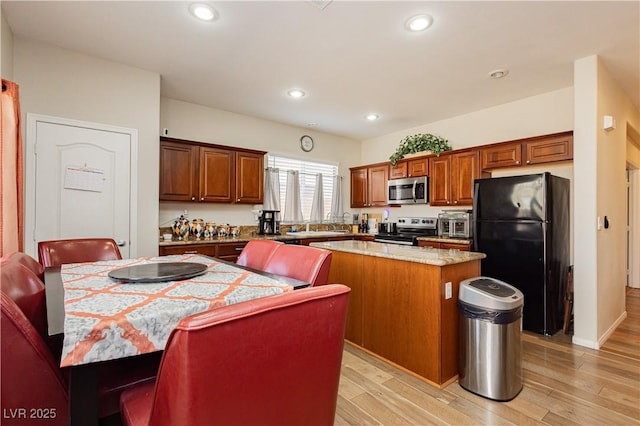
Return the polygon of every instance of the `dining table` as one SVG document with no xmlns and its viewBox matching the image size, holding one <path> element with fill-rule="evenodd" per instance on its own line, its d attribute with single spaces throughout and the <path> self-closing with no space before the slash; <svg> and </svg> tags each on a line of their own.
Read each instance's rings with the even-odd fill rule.
<svg viewBox="0 0 640 426">
<path fill-rule="evenodd" d="M 100 261 L 69 264 L 46 268 L 44 274 L 49 336 L 64 334 L 60 368 L 69 368 L 69 396 L 71 425 L 98 425 L 98 391 L 97 364 L 122 358 L 139 356 L 163 350 L 171 332 L 183 318 L 201 312 L 258 298 L 280 294 L 309 286 L 306 282 L 257 270 L 219 259 L 195 254 Z M 182 277 L 183 270 L 192 271 Z"/>
</svg>

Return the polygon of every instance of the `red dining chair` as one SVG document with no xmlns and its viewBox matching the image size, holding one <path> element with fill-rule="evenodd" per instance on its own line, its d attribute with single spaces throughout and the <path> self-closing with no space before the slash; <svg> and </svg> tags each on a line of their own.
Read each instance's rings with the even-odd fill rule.
<svg viewBox="0 0 640 426">
<path fill-rule="evenodd" d="M 15 252 L 4 257 L 1 259 L 22 264 L 30 270 L 42 280 L 44 275 L 44 266 L 35 259 L 27 254 L 22 252 Z"/>
<path fill-rule="evenodd" d="M 236 262 L 236 264 L 263 271 L 267 263 L 273 254 L 283 243 L 272 240 L 262 240 L 258 239 L 249 241 L 242 251 Z"/>
<path fill-rule="evenodd" d="M 121 414 L 124 425 L 227 425 L 333 425 L 338 391 L 349 288 L 338 283 L 317 288 L 309 288 L 235 304 L 193 315 L 182 320 L 172 332 L 167 343 L 156 382 L 144 385 L 125 391 L 121 399 Z"/>
<path fill-rule="evenodd" d="M 1 334 L 0 343 L 1 361 L 0 366 L 2 391 L 0 395 L 3 416 L 2 425 L 69 425 L 69 420 L 67 384 L 51 353 L 42 338 L 17 304 L 3 291 L 0 295 L 1 314 L 0 329 Z M 30 409 L 36 409 L 40 415 L 31 417 Z M 46 419 L 42 419 L 46 415 L 50 416 Z"/>
<path fill-rule="evenodd" d="M 267 262 L 264 271 L 279 275 L 285 276 L 307 282 L 312 286 L 318 286 L 327 284 L 332 255 L 331 251 L 307 246 L 282 244 L 276 251 Z"/>
<path fill-rule="evenodd" d="M 72 263 L 90 262 L 100 260 L 115 260 L 122 259 L 120 251 L 115 241 L 109 238 L 85 238 L 83 239 L 73 239 L 42 241 L 38 243 L 38 253 L 40 263 L 45 267 L 58 266 L 63 264 Z"/>
<path fill-rule="evenodd" d="M 46 308 L 45 289 L 41 280 L 30 270 L 22 264 L 11 260 L 10 258 L 3 258 L 0 264 L 0 287 L 3 293 L 15 303 L 44 340 L 48 339 Z"/>
</svg>

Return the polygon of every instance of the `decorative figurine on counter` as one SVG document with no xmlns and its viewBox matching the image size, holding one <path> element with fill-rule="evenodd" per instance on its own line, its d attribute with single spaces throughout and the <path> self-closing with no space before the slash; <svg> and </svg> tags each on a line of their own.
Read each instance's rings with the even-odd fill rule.
<svg viewBox="0 0 640 426">
<path fill-rule="evenodd" d="M 228 225 L 220 224 L 218 227 L 217 233 L 218 237 L 226 237 L 228 234 Z"/>
<path fill-rule="evenodd" d="M 172 226 L 172 231 L 176 236 L 178 240 L 187 240 L 189 235 L 189 220 L 182 215 L 177 219 Z"/>
<path fill-rule="evenodd" d="M 207 240 L 211 240 L 216 234 L 216 224 L 210 221 L 205 223 L 204 232 L 204 239 Z"/>
<path fill-rule="evenodd" d="M 196 240 L 200 240 L 200 237 L 203 235 L 204 231 L 204 220 L 202 219 L 193 219 L 190 229 L 191 229 L 191 233 L 194 237 L 195 235 Z"/>
</svg>

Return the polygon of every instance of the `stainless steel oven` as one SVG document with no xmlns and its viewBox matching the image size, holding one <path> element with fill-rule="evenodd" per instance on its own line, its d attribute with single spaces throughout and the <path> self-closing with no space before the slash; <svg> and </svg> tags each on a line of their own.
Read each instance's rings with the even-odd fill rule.
<svg viewBox="0 0 640 426">
<path fill-rule="evenodd" d="M 421 177 L 389 180 L 387 186 L 388 184 L 387 198 L 388 204 L 426 204 L 429 202 L 428 185 L 428 177 L 425 176 Z"/>
<path fill-rule="evenodd" d="M 423 217 L 400 217 L 395 227 L 389 227 L 393 232 L 379 232 L 375 237 L 374 241 L 379 242 L 405 245 L 418 246 L 417 238 L 423 236 L 435 236 L 437 233 L 437 218 Z"/>
</svg>

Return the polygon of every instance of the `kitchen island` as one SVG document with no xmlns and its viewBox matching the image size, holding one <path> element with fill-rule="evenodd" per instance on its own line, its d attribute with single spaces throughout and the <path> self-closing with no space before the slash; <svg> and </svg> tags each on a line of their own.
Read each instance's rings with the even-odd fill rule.
<svg viewBox="0 0 640 426">
<path fill-rule="evenodd" d="M 458 327 L 457 298 L 460 281 L 480 275 L 480 260 L 486 256 L 481 253 L 358 241 L 336 241 L 310 244 L 315 247 L 331 250 L 333 255 L 328 282 L 345 284 L 351 288 L 349 307 L 345 337 L 350 342 L 381 358 L 417 375 L 438 387 L 443 387 L 457 379 Z"/>
</svg>

